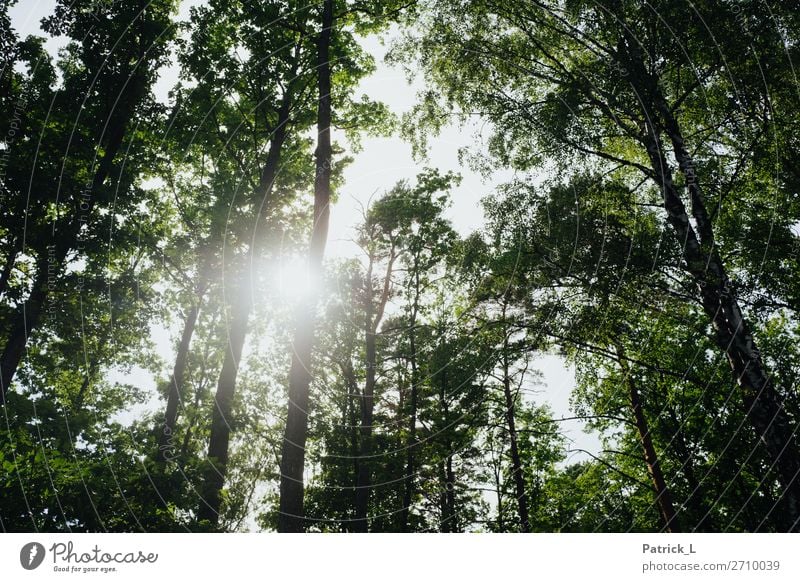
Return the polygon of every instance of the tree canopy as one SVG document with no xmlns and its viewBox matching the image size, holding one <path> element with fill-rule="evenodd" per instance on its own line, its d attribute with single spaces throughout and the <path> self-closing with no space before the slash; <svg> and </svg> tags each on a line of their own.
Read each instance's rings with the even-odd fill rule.
<svg viewBox="0 0 800 582">
<path fill-rule="evenodd" d="M 419 0 L 415 2 L 359 0 L 228 2 L 130 1 L 54 0 L 38 34 L 20 35 L 12 1 L 0 6 L 0 305 L 0 529 L 4 531 L 645 532 L 800 530 L 800 348 L 800 170 L 797 163 L 800 98 L 794 66 L 800 47 L 800 22 L 793 2 Z M 403 141 L 415 154 L 413 171 L 368 193 L 347 173 L 377 135 Z M 404 69 L 418 94 L 403 112 L 393 111 L 369 83 L 389 67 Z M 350 254 L 331 253 L 329 224 L 346 196 L 362 205 L 348 217 Z M 437 135 L 456 127 L 477 134 L 457 145 L 459 168 L 436 167 Z M 464 202 L 464 175 L 482 176 L 479 207 Z M 545 362 L 556 362 L 571 384 L 560 387 Z M 590 435 L 594 448 L 575 443 L 575 427 Z M 372 54 L 380 41 L 388 46 L 385 61 Z M 558 391 L 569 392 L 569 405 L 553 404 Z M 478 226 L 459 226 L 464 213 Z"/>
</svg>

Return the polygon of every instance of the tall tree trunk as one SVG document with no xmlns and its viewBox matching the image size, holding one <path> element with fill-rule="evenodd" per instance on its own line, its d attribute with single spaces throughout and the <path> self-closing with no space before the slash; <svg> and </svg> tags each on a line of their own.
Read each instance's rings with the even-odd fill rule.
<svg viewBox="0 0 800 582">
<path fill-rule="evenodd" d="M 178 455 L 178 463 L 180 468 L 183 469 L 188 458 L 189 448 L 193 434 L 193 432 L 199 416 L 198 409 L 200 405 L 201 395 L 201 390 L 196 390 L 193 406 L 193 412 L 190 417 L 184 433 L 180 451 Z"/>
<path fill-rule="evenodd" d="M 298 309 L 289 382 L 289 400 L 285 432 L 281 458 L 280 500 L 278 522 L 278 530 L 282 532 L 300 532 L 304 530 L 304 493 L 303 476 L 308 423 L 309 390 L 311 379 L 311 360 L 314 338 L 316 295 L 314 284 L 322 280 L 322 266 L 329 224 L 332 159 L 331 132 L 331 80 L 330 51 L 333 23 L 333 0 L 323 0 L 321 30 L 317 42 L 318 102 L 317 120 L 318 142 L 315 155 L 316 161 L 314 220 L 309 253 L 309 269 L 312 288 L 309 304 Z"/>
<path fill-rule="evenodd" d="M 455 495 L 455 475 L 453 467 L 453 445 L 450 434 L 449 406 L 447 402 L 447 370 L 442 370 L 439 395 L 440 399 L 440 405 L 443 416 L 443 428 L 445 458 L 442 464 L 444 490 L 442 494 L 442 516 L 440 528 L 441 532 L 455 532 L 459 529 L 457 521 Z"/>
<path fill-rule="evenodd" d="M 522 465 L 518 447 L 518 436 L 516 428 L 515 409 L 515 400 L 511 388 L 511 382 L 509 366 L 509 340 L 507 331 L 504 338 L 502 359 L 503 365 L 503 385 L 506 409 L 505 413 L 507 425 L 509 431 L 510 449 L 512 464 L 512 471 L 517 502 L 517 508 L 522 531 L 527 533 L 531 531 L 527 496 Z M 505 307 L 503 315 L 505 318 Z"/>
<path fill-rule="evenodd" d="M 376 357 L 376 335 L 372 325 L 372 316 L 368 313 L 368 326 L 366 333 L 365 345 L 366 375 L 365 385 L 361 400 L 361 418 L 360 433 L 359 470 L 357 474 L 355 497 L 355 511 L 354 532 L 368 532 L 368 506 L 371 486 L 372 446 L 374 399 Z"/>
<path fill-rule="evenodd" d="M 174 437 L 178 415 L 179 405 L 183 399 L 184 376 L 188 361 L 190 344 L 196 325 L 200 309 L 199 297 L 195 299 L 185 317 L 183 331 L 176 355 L 173 371 L 169 381 L 167 403 L 163 423 L 158 431 L 158 446 L 157 459 L 164 464 L 174 459 L 175 446 Z"/>
<path fill-rule="evenodd" d="M 617 344 L 618 361 L 628 388 L 628 397 L 639 439 L 642 446 L 645 462 L 653 483 L 657 506 L 664 521 L 664 530 L 671 533 L 680 532 L 680 528 L 678 518 L 674 508 L 671 492 L 664 477 L 646 417 L 643 410 L 641 396 L 635 381 L 632 375 L 622 346 Z"/>
<path fill-rule="evenodd" d="M 203 299 L 208 285 L 210 267 L 208 263 L 208 256 L 204 254 L 201 262 L 199 278 L 193 294 L 192 303 L 185 317 L 183 330 L 176 354 L 174 367 L 170 378 L 164 420 L 157 434 L 158 447 L 157 452 L 157 458 L 160 462 L 165 463 L 175 459 L 175 446 L 174 437 L 180 405 L 184 396 L 185 374 L 189 356 L 191 341 L 194 334 Z"/>
<path fill-rule="evenodd" d="M 251 294 L 252 265 L 261 247 L 258 240 L 252 240 L 246 255 L 240 280 L 231 310 L 232 314 L 229 342 L 218 382 L 212 419 L 208 453 L 209 466 L 204 474 L 203 495 L 198 512 L 198 519 L 208 521 L 213 527 L 218 525 L 221 506 L 221 494 L 227 471 L 230 436 L 230 420 L 242 350 L 248 331 L 248 321 L 253 301 Z M 259 219 L 268 219 L 275 200 L 271 197 L 279 167 L 283 148 L 288 132 L 287 128 L 293 94 L 290 87 L 284 93 L 276 125 L 273 130 L 268 153 L 254 195 L 261 205 L 254 221 L 254 233 Z"/>
<path fill-rule="evenodd" d="M 647 120 L 643 139 L 657 183 L 661 188 L 668 220 L 681 243 L 686 269 L 695 281 L 701 303 L 715 330 L 715 341 L 719 349 L 725 354 L 738 385 L 748 420 L 762 442 L 783 489 L 784 516 L 789 527 L 800 528 L 800 454 L 794 424 L 784 408 L 783 399 L 776 389 L 762 359 L 714 241 L 713 226 L 704 207 L 700 185 L 677 122 L 665 102 L 656 79 L 646 69 L 634 39 L 628 39 L 628 44 L 621 49 L 631 74 L 629 78 L 643 101 L 643 112 Z M 685 179 L 692 204 L 692 214 L 700 234 L 698 238 L 666 160 L 661 137 L 662 129 L 668 135 L 681 172 Z"/>
<path fill-rule="evenodd" d="M 800 458 L 792 421 L 784 409 L 782 400 L 767 372 L 718 253 L 712 249 L 707 253 L 703 251 L 692 227 L 665 160 L 658 135 L 651 129 L 648 141 L 648 151 L 664 195 L 669 221 L 683 244 L 683 254 L 688 270 L 695 279 L 703 307 L 715 330 L 715 340 L 720 350 L 726 355 L 738 385 L 747 417 L 762 442 L 783 487 L 784 512 L 788 525 L 800 521 Z"/>
<path fill-rule="evenodd" d="M 348 428 L 350 449 L 349 450 L 352 463 L 352 483 L 355 483 L 359 472 L 359 421 L 358 402 L 360 402 L 361 398 L 352 362 L 348 360 L 340 363 L 340 369 L 345 380 L 347 393 L 347 419 L 343 426 Z M 345 531 L 352 531 L 352 520 L 348 520 L 344 525 Z"/>
<path fill-rule="evenodd" d="M 493 467 L 492 467 L 495 485 L 497 504 L 497 532 L 505 532 L 505 523 L 503 517 L 504 506 L 503 505 L 503 496 L 501 474 L 501 466 L 493 461 Z"/>
<path fill-rule="evenodd" d="M 460 531 L 460 527 L 458 521 L 456 509 L 455 490 L 455 484 L 456 480 L 453 465 L 453 454 L 449 453 L 446 458 L 445 465 L 445 489 L 446 503 L 448 516 L 444 521 L 446 525 L 445 531 L 450 532 L 456 532 Z"/>
<path fill-rule="evenodd" d="M 352 390 L 349 395 L 350 411 L 350 452 L 352 459 L 352 483 L 355 483 L 360 470 L 360 461 L 359 454 L 360 448 L 359 425 L 359 415 L 358 404 L 362 398 L 353 374 Z M 354 522 L 352 520 L 347 523 L 347 531 L 355 531 Z M 353 492 L 355 495 L 355 488 Z"/>
<path fill-rule="evenodd" d="M 372 278 L 374 257 L 370 257 L 369 266 L 366 277 L 368 298 L 365 312 L 365 358 L 366 374 L 364 390 L 361 395 L 361 414 L 359 464 L 356 482 L 354 532 L 368 532 L 368 508 L 371 485 L 372 463 L 371 457 L 373 449 L 372 444 L 374 401 L 377 361 L 376 338 L 389 299 L 394 263 L 397 258 L 393 244 L 383 280 L 382 290 L 377 305 L 372 300 Z"/>
<path fill-rule="evenodd" d="M 88 390 L 98 371 L 99 367 L 99 360 L 94 359 L 89 362 L 88 367 L 84 375 L 84 378 L 73 402 L 74 410 L 78 411 L 82 409 L 84 405 Z"/>
<path fill-rule="evenodd" d="M 229 334 L 229 339 L 218 383 L 212 417 L 208 453 L 209 465 L 205 471 L 201 502 L 198 513 L 199 520 L 206 520 L 214 526 L 218 524 L 221 505 L 221 494 L 226 475 L 229 456 L 229 448 L 231 416 L 237 377 L 243 347 L 247 332 L 247 326 L 252 301 L 247 288 L 246 293 L 239 292 L 236 296 L 237 302 L 230 307 L 232 313 Z"/>
<path fill-rule="evenodd" d="M 209 360 L 209 356 L 212 349 L 212 339 L 209 335 L 205 342 L 201 365 L 197 375 L 198 381 L 194 391 L 194 396 L 191 409 L 186 412 L 192 413 L 188 415 L 188 422 L 184 432 L 182 444 L 177 458 L 178 468 L 183 471 L 189 457 L 189 448 L 191 444 L 195 428 L 201 416 L 200 406 L 207 384 L 207 377 L 206 372 Z M 211 326 L 216 322 L 217 313 Z"/>
<path fill-rule="evenodd" d="M 415 260 L 413 265 L 414 275 L 414 296 L 411 316 L 409 323 L 409 340 L 411 375 L 410 406 L 408 425 L 408 439 L 406 445 L 406 463 L 403 505 L 401 515 L 401 525 L 402 531 L 409 531 L 409 523 L 410 509 L 413 499 L 415 488 L 415 464 L 416 432 L 418 401 L 418 368 L 416 350 L 416 323 L 419 309 L 420 281 L 418 260 Z"/>
</svg>

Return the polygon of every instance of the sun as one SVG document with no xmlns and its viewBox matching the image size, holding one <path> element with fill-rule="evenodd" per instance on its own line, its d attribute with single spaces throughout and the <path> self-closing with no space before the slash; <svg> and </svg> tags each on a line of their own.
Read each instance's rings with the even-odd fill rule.
<svg viewBox="0 0 800 582">
<path fill-rule="evenodd" d="M 308 262 L 306 257 L 291 255 L 281 255 L 277 260 L 277 264 L 269 270 L 271 277 L 270 285 L 281 299 L 291 302 L 302 300 L 310 296 L 314 288 L 308 269 Z"/>
</svg>

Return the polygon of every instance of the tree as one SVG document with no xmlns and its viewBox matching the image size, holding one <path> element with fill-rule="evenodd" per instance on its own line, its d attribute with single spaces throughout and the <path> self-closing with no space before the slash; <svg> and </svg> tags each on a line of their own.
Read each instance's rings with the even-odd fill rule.
<svg viewBox="0 0 800 582">
<path fill-rule="evenodd" d="M 278 526 L 279 531 L 294 532 L 303 531 L 303 472 L 305 464 L 304 452 L 308 429 L 309 387 L 312 379 L 312 354 L 316 319 L 315 311 L 317 300 L 315 285 L 322 280 L 322 266 L 327 236 L 331 197 L 331 181 L 333 165 L 333 148 L 331 144 L 331 128 L 341 119 L 350 116 L 351 132 L 377 127 L 387 119 L 380 106 L 365 100 L 357 104 L 350 101 L 350 94 L 365 71 L 353 65 L 360 52 L 345 26 L 350 25 L 359 33 L 374 32 L 388 25 L 388 15 L 397 10 L 396 2 L 377 3 L 374 7 L 371 2 L 337 2 L 333 0 L 324 0 L 321 6 L 319 31 L 315 33 L 318 95 L 317 112 L 317 139 L 313 223 L 309 247 L 308 266 L 311 291 L 307 303 L 298 309 L 291 371 L 289 377 L 289 400 L 284 443 L 281 461 L 281 515 Z M 339 61 L 346 66 L 335 76 L 333 68 Z"/>
<path fill-rule="evenodd" d="M 303 530 L 303 474 L 309 398 L 310 371 L 314 329 L 314 302 L 310 301 L 311 309 L 299 312 L 293 351 L 292 366 L 289 377 L 289 402 L 283 451 L 281 458 L 281 514 L 279 520 L 279 531 L 299 532 Z M 326 244 L 330 212 L 332 156 L 331 133 L 331 40 L 334 24 L 334 0 L 324 0 L 321 15 L 321 26 L 317 40 L 318 91 L 316 169 L 314 185 L 314 201 L 313 226 L 309 249 L 309 278 L 313 290 L 315 282 L 321 280 L 322 263 Z"/>
<path fill-rule="evenodd" d="M 208 238 L 196 247 L 197 274 L 170 384 L 164 427 L 160 431 L 159 449 L 165 450 L 164 440 L 175 432 L 178 404 L 182 397 L 182 376 L 197 313 L 215 265 L 233 282 L 220 288 L 227 335 L 215 396 L 209 435 L 208 461 L 197 518 L 215 527 L 218 522 L 229 455 L 230 434 L 237 380 L 253 304 L 253 289 L 259 285 L 253 265 L 261 264 L 268 239 L 279 223 L 283 204 L 289 204 L 296 190 L 304 187 L 302 157 L 307 144 L 300 134 L 312 123 L 306 102 L 313 73 L 308 68 L 309 43 L 298 31 L 310 17 L 310 10 L 294 10 L 272 3 L 255 6 L 214 5 L 192 11 L 193 37 L 180 56 L 191 89 L 177 88 L 173 124 L 178 144 L 186 150 L 183 156 L 190 172 L 206 174 L 217 197 L 215 203 L 194 219 L 201 219 Z M 220 152 L 208 170 L 207 152 L 211 149 Z M 238 52 L 247 56 L 231 61 L 230 52 Z"/>
<path fill-rule="evenodd" d="M 753 54 L 769 59 L 779 71 L 787 62 L 763 20 L 749 7 L 742 9 L 765 37 L 742 39 L 734 12 L 705 6 L 700 10 L 714 26 L 703 29 L 696 24 L 703 20 L 666 1 L 648 6 L 626 2 L 512 5 L 480 1 L 468 3 L 466 12 L 436 1 L 430 4 L 421 35 L 406 46 L 419 57 L 428 78 L 443 99 L 430 99 L 420 111 L 429 113 L 427 127 L 436 127 L 439 105 L 483 112 L 498 127 L 489 150 L 494 161 L 526 172 L 548 157 L 539 154 L 563 146 L 577 162 L 587 159 L 624 178 L 631 189 L 646 192 L 645 185 L 658 188 L 674 243 L 681 250 L 683 275 L 692 285 L 691 297 L 700 303 L 710 323 L 718 350 L 725 355 L 740 389 L 739 397 L 754 432 L 769 452 L 772 470 L 784 486 L 783 497 L 790 522 L 797 521 L 800 496 L 796 477 L 800 464 L 792 417 L 785 409 L 785 390 L 775 386 L 754 340 L 752 323 L 742 309 L 741 291 L 725 262 L 726 242 L 715 236 L 714 217 L 708 209 L 724 200 L 720 195 L 737 179 L 737 162 L 746 158 L 754 143 L 763 143 L 762 129 L 772 125 L 762 83 L 750 83 L 757 67 Z M 719 96 L 733 90 L 736 115 L 729 115 L 728 102 L 705 101 L 704 94 Z M 733 152 L 722 168 L 712 170 L 717 146 Z M 722 59 L 713 39 L 725 39 L 726 59 Z M 694 148 L 687 140 L 704 132 L 709 135 Z M 661 17 L 681 34 L 664 34 Z M 775 18 L 789 20 L 793 17 L 779 8 Z M 730 78 L 745 79 L 741 86 L 730 88 Z M 704 118 L 697 117 L 699 99 L 703 100 Z M 781 82 L 770 75 L 767 85 Z M 566 168 L 567 157 L 561 157 L 561 169 Z M 675 160 L 674 166 L 667 160 L 667 151 Z M 706 112 L 711 104 L 711 120 Z"/>
<path fill-rule="evenodd" d="M 97 252 L 98 227 L 102 228 L 101 211 L 111 212 L 114 218 L 125 212 L 115 193 L 131 191 L 138 174 L 147 162 L 147 133 L 159 110 L 149 92 L 174 31 L 170 22 L 172 0 L 106 5 L 98 12 L 89 9 L 88 2 L 76 3 L 58 2 L 54 15 L 43 23 L 50 34 L 66 34 L 72 41 L 60 66 L 63 88 L 56 90 L 54 72 L 36 39 L 24 41 L 17 55 L 31 66 L 28 73 L 33 96 L 24 137 L 12 145 L 9 157 L 17 171 L 4 177 L 2 190 L 14 201 L 7 207 L 15 209 L 5 233 L 11 237 L 7 241 L 5 286 L 22 252 L 33 257 L 33 277 L 28 291 L 14 300 L 19 308 L 6 323 L 4 348 L 0 360 L 0 399 L 4 401 L 24 354 L 30 336 L 41 324 L 50 293 L 67 273 L 67 266 L 87 257 L 87 253 Z M 32 237 L 30 241 L 18 235 L 21 216 Z M 28 81 L 17 77 L 14 81 L 22 98 Z M 137 196 L 123 197 L 135 214 Z"/>
<path fill-rule="evenodd" d="M 800 522 L 800 455 L 795 428 L 800 409 L 799 244 L 798 97 L 793 74 L 800 20 L 791 2 L 698 3 L 562 0 L 532 2 L 363 0 L 208 2 L 192 7 L 185 22 L 175 22 L 177 2 L 56 1 L 39 37 L 19 38 L 10 1 L 0 12 L 0 173 L 0 390 L 4 423 L 0 452 L 0 530 L 53 532 L 134 531 L 511 532 L 796 531 Z M 347 186 L 343 167 L 371 143 L 360 138 L 398 129 L 386 107 L 359 93 L 377 67 L 368 47 L 388 37 L 396 38 L 388 59 L 424 76 L 425 86 L 399 128 L 423 164 L 430 135 L 457 120 L 487 136 L 459 149 L 459 162 L 487 177 L 478 229 L 460 233 L 450 219 L 462 210 L 458 175 L 425 168 L 372 196 L 352 222 L 356 257 L 326 258 L 329 212 Z M 540 358 L 559 358 L 573 379 L 568 410 L 550 409 L 552 382 L 536 369 Z M 174 71 L 180 76 L 165 100 L 161 89 Z M 573 440 L 576 425 L 589 433 L 586 446 Z"/>
</svg>

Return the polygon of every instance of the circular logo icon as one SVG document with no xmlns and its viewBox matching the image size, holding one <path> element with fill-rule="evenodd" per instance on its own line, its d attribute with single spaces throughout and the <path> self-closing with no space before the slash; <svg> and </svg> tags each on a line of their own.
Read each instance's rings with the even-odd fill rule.
<svg viewBox="0 0 800 582">
<path fill-rule="evenodd" d="M 35 542 L 30 542 L 23 546 L 20 552 L 20 562 L 23 568 L 27 570 L 33 570 L 40 566 L 45 557 L 45 549 L 42 544 Z"/>
</svg>

